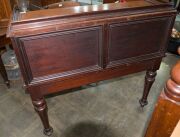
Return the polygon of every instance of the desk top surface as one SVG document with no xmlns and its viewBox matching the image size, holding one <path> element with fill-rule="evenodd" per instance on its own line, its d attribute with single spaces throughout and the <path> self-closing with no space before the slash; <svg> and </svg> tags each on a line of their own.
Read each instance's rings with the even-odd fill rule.
<svg viewBox="0 0 180 137">
<path fill-rule="evenodd" d="M 97 5 L 81 6 L 77 6 L 65 8 L 46 9 L 33 11 L 29 11 L 25 13 L 20 13 L 19 11 L 15 10 L 14 10 L 12 18 L 10 22 L 7 34 L 8 37 L 10 37 L 28 35 L 44 33 L 60 30 L 63 26 L 69 24 L 69 28 L 73 23 L 75 27 L 78 23 L 80 25 L 83 23 L 87 22 L 91 22 L 97 25 L 98 23 L 103 21 L 107 23 L 109 19 L 113 20 L 111 19 L 121 18 L 121 20 L 130 20 L 134 18 L 136 18 L 136 16 L 143 16 L 147 18 L 150 16 L 154 17 L 155 14 L 160 14 L 156 16 L 162 16 L 162 14 L 167 15 L 173 14 L 173 16 L 176 12 L 171 3 L 167 2 L 152 0 L 133 0 L 129 1 L 120 3 L 113 3 Z"/>
<path fill-rule="evenodd" d="M 116 11 L 122 10 L 120 11 L 132 10 L 142 8 L 151 8 L 160 6 L 169 6 L 170 4 L 166 2 L 153 0 L 131 0 L 131 1 L 119 3 L 113 3 L 97 5 L 93 5 L 79 6 L 65 8 L 47 9 L 40 10 L 27 12 L 25 13 L 21 13 L 17 15 L 16 16 L 13 20 L 13 22 L 19 22 L 33 20 L 41 19 L 45 19 L 53 17 L 60 17 L 76 15 L 85 15 L 99 13 L 114 11 L 118 10 Z"/>
</svg>

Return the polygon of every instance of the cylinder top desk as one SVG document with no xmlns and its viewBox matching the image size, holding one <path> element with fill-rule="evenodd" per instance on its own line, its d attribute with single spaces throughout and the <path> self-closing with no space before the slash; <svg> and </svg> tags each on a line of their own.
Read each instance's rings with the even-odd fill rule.
<svg viewBox="0 0 180 137">
<path fill-rule="evenodd" d="M 155 79 L 156 72 L 159 68 L 161 61 L 165 54 L 169 38 L 176 14 L 176 12 L 171 3 L 153 0 L 131 0 L 118 3 L 110 3 L 98 5 L 92 5 L 76 6 L 65 8 L 45 9 L 30 11 L 22 13 L 17 10 L 14 10 L 9 26 L 8 35 L 11 39 L 20 67 L 26 89 L 30 95 L 35 109 L 42 121 L 44 128 L 44 133 L 47 135 L 51 135 L 53 130 L 49 123 L 47 111 L 47 106 L 44 97 L 46 95 L 87 84 L 96 82 L 142 71 L 146 71 L 145 81 L 143 95 L 139 102 L 143 106 L 147 104 L 147 97 L 150 89 Z"/>
</svg>

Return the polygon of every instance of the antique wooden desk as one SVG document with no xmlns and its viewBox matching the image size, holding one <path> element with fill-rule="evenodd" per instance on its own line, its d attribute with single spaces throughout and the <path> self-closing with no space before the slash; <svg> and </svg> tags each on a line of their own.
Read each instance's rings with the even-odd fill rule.
<svg viewBox="0 0 180 137">
<path fill-rule="evenodd" d="M 100 5 L 84 6 L 34 11 L 30 11 L 26 13 L 22 13 L 14 12 L 9 28 L 8 36 L 11 37 L 12 43 L 18 59 L 26 88 L 32 98 L 32 102 L 41 119 L 44 126 L 44 133 L 49 136 L 53 130 L 49 124 L 47 112 L 47 106 L 44 97 L 46 95 L 87 84 L 99 81 L 146 70 L 145 85 L 143 95 L 140 101 L 141 106 L 147 105 L 147 97 L 151 86 L 155 79 L 156 74 L 156 70 L 158 70 L 162 59 L 165 55 L 166 48 L 173 24 L 175 18 L 176 12 L 169 3 L 154 1 L 156 0 L 139 0 L 120 3 L 113 3 Z"/>
</svg>

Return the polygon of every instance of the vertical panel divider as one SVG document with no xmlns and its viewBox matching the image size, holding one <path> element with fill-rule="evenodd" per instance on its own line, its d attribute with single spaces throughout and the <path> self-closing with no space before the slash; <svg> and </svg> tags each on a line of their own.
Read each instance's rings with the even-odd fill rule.
<svg viewBox="0 0 180 137">
<path fill-rule="evenodd" d="M 103 55 L 102 53 L 103 57 L 102 56 L 103 60 L 103 68 L 106 68 L 108 64 L 109 61 L 108 60 L 109 56 L 108 58 L 109 54 L 108 55 L 109 42 L 109 35 L 108 24 L 104 24 L 103 27 L 103 39 L 104 37 L 103 42 Z"/>
</svg>

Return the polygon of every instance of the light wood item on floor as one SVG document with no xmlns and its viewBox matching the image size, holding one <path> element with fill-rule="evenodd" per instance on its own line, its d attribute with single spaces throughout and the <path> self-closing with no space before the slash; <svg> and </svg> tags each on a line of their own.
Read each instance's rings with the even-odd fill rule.
<svg viewBox="0 0 180 137">
<path fill-rule="evenodd" d="M 159 97 L 157 102 L 151 119 L 148 127 L 146 133 L 145 137 L 179 137 L 180 135 L 175 134 L 175 133 L 171 136 L 172 133 L 177 124 L 180 119 L 180 59 L 171 71 L 171 76 L 169 80 L 167 81 L 165 86 L 162 92 Z M 180 129 L 180 125 L 179 125 L 176 127 Z M 176 133 L 178 133 L 177 130 Z M 180 55 L 180 50 L 179 53 Z"/>
</svg>

